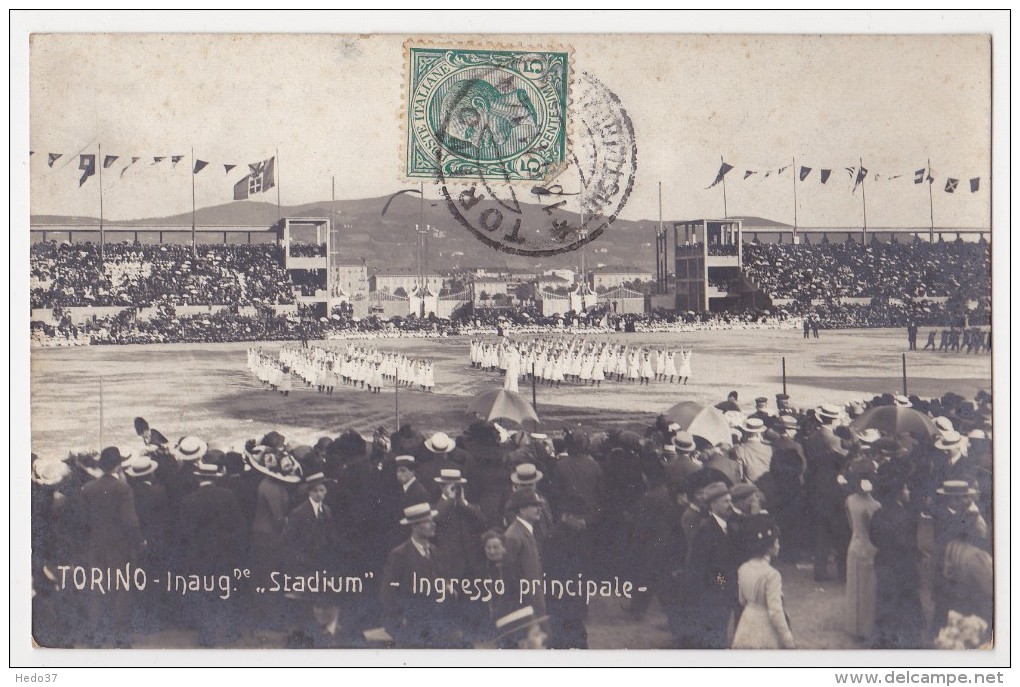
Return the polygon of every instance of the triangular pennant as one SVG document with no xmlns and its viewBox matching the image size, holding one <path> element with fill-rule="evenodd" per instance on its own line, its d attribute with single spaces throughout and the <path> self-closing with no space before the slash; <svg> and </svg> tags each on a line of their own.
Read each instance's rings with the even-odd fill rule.
<svg viewBox="0 0 1020 687">
<path fill-rule="evenodd" d="M 182 155 L 176 155 L 171 157 L 172 168 L 173 167 L 175 168 L 177 163 L 178 163 L 182 160 L 184 156 Z"/>
<path fill-rule="evenodd" d="M 980 178 L 971 178 L 970 181 L 970 191 L 973 193 L 978 191 L 980 183 Z"/>
<path fill-rule="evenodd" d="M 130 162 L 121 170 L 120 174 L 121 178 L 127 170 L 129 168 L 142 158 L 139 157 L 132 157 Z"/>
<path fill-rule="evenodd" d="M 756 171 L 746 170 L 743 177 L 745 180 L 751 176 L 757 173 Z"/>
<path fill-rule="evenodd" d="M 103 169 L 107 169 L 117 160 L 119 156 L 114 156 L 108 155 L 104 156 L 103 163 Z"/>
<path fill-rule="evenodd" d="M 157 164 L 167 158 L 163 156 L 161 157 L 154 157 L 153 160 L 153 165 Z"/>
<path fill-rule="evenodd" d="M 721 166 L 714 181 L 706 188 L 711 188 L 723 181 L 726 174 L 733 169 L 733 166 L 728 164 L 729 163 L 722 162 Z"/>
<path fill-rule="evenodd" d="M 233 169 L 238 165 L 234 164 L 224 164 L 225 172 L 227 174 L 229 174 L 232 169 Z"/>
<path fill-rule="evenodd" d="M 832 170 L 830 169 L 820 169 L 820 179 L 822 184 L 825 184 L 828 180 L 831 174 Z"/>
<path fill-rule="evenodd" d="M 30 158 L 33 154 L 34 156 L 34 151 L 32 150 L 29 151 Z"/>
<path fill-rule="evenodd" d="M 205 161 L 201 160 L 196 160 L 193 170 L 193 173 L 196 174 L 206 167 L 209 163 Z"/>
<path fill-rule="evenodd" d="M 813 169 L 809 167 L 801 166 L 799 176 L 800 181 L 804 181 L 809 175 L 812 170 Z"/>
<path fill-rule="evenodd" d="M 56 160 L 60 158 L 63 155 L 59 153 L 48 153 L 48 160 L 47 162 L 48 166 L 52 168 Z"/>
</svg>

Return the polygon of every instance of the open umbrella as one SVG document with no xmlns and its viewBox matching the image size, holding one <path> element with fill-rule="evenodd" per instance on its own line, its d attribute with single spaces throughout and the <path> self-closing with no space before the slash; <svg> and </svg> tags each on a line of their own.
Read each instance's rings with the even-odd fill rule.
<svg viewBox="0 0 1020 687">
<path fill-rule="evenodd" d="M 686 401 L 675 405 L 666 411 L 664 415 L 667 420 L 679 424 L 682 430 L 687 432 L 711 446 L 732 442 L 730 425 L 723 413 L 712 406 L 692 401 Z"/>
<path fill-rule="evenodd" d="M 487 421 L 493 421 L 499 419 L 511 421 L 522 424 L 526 421 L 531 421 L 537 424 L 539 419 L 532 405 L 521 394 L 501 389 L 496 389 L 481 393 L 471 400 L 468 406 L 468 411 Z"/>
<path fill-rule="evenodd" d="M 858 433 L 870 428 L 876 429 L 888 436 L 893 436 L 906 432 L 913 436 L 917 439 L 927 441 L 939 431 L 932 420 L 924 414 L 914 408 L 893 405 L 871 408 L 863 413 L 850 424 L 850 428 L 853 432 Z"/>
</svg>

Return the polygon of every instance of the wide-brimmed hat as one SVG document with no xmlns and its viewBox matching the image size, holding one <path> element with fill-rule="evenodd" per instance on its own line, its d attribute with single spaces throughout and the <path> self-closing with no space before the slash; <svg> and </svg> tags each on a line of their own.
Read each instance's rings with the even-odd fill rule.
<svg viewBox="0 0 1020 687">
<path fill-rule="evenodd" d="M 548 619 L 548 616 L 536 616 L 532 606 L 525 606 L 501 617 L 496 619 L 495 623 L 498 634 L 496 640 L 503 639 L 525 630 Z"/>
<path fill-rule="evenodd" d="M 49 459 L 37 459 L 32 462 L 32 480 L 37 484 L 44 486 L 56 486 L 65 479 L 70 472 L 69 466 L 63 460 Z"/>
<path fill-rule="evenodd" d="M 907 396 L 901 394 L 894 396 L 894 401 L 895 405 L 905 407 L 910 407 L 912 404 L 910 400 Z"/>
<path fill-rule="evenodd" d="M 941 432 L 954 431 L 955 428 L 951 419 L 945 416 L 939 416 L 934 419 L 934 423 L 937 429 Z"/>
<path fill-rule="evenodd" d="M 958 431 L 944 431 L 935 441 L 935 448 L 939 450 L 950 450 L 962 447 L 965 440 Z"/>
<path fill-rule="evenodd" d="M 411 525 L 432 520 L 439 512 L 432 509 L 429 503 L 423 502 L 424 503 L 414 504 L 403 509 L 404 517 L 398 522 L 402 525 Z"/>
<path fill-rule="evenodd" d="M 529 489 L 514 491 L 509 498 L 507 506 L 510 511 L 516 512 L 523 508 L 531 506 L 540 506 L 542 503 L 536 491 Z"/>
<path fill-rule="evenodd" d="M 510 478 L 513 483 L 519 485 L 533 485 L 540 481 L 543 477 L 543 473 L 537 469 L 535 465 L 531 463 L 523 463 L 516 466 L 515 471 L 511 474 Z"/>
<path fill-rule="evenodd" d="M 677 451 L 688 453 L 693 452 L 696 448 L 696 444 L 693 435 L 685 431 L 679 431 L 674 435 L 673 444 Z"/>
<path fill-rule="evenodd" d="M 463 478 L 459 469 L 441 469 L 440 475 L 434 478 L 434 481 L 444 484 L 463 484 L 467 483 L 467 479 Z"/>
<path fill-rule="evenodd" d="M 713 482 L 705 486 L 702 493 L 705 504 L 709 504 L 713 501 L 730 493 L 730 489 L 722 482 Z"/>
<path fill-rule="evenodd" d="M 856 434 L 858 441 L 862 444 L 870 445 L 882 438 L 881 432 L 875 428 L 867 428 Z"/>
<path fill-rule="evenodd" d="M 280 471 L 279 457 L 269 447 L 262 445 L 257 445 L 246 451 L 245 456 L 249 464 L 260 473 L 284 483 L 294 484 L 301 481 L 300 473 L 286 474 Z"/>
<path fill-rule="evenodd" d="M 823 404 L 815 409 L 815 413 L 820 417 L 830 419 L 837 419 L 840 417 L 841 411 L 839 407 L 832 404 Z"/>
<path fill-rule="evenodd" d="M 208 443 L 196 436 L 185 436 L 179 440 L 173 449 L 173 453 L 181 460 L 187 462 L 197 461 L 203 458 L 208 450 Z"/>
<path fill-rule="evenodd" d="M 149 455 L 141 454 L 124 462 L 124 472 L 127 477 L 138 478 L 153 474 L 158 469 L 158 464 Z"/>
<path fill-rule="evenodd" d="M 444 454 L 452 452 L 456 447 L 455 442 L 444 432 L 436 432 L 424 442 L 425 446 L 431 453 Z"/>
<path fill-rule="evenodd" d="M 114 446 L 110 446 L 103 449 L 98 459 L 97 464 L 98 468 L 104 472 L 110 472 L 120 466 L 123 461 L 131 457 L 130 453 L 122 455 L 118 447 Z"/>
<path fill-rule="evenodd" d="M 192 463 L 191 467 L 193 474 L 200 478 L 216 478 L 225 477 L 227 474 L 226 468 L 221 464 L 208 461 L 203 458 Z"/>
<path fill-rule="evenodd" d="M 973 496 L 977 494 L 977 490 L 964 480 L 947 480 L 942 483 L 942 486 L 936 489 L 937 494 L 945 496 Z"/>
<path fill-rule="evenodd" d="M 742 432 L 749 434 L 759 434 L 766 431 L 766 427 L 764 422 L 762 419 L 755 417 L 750 417 L 745 419 L 741 426 Z"/>
</svg>

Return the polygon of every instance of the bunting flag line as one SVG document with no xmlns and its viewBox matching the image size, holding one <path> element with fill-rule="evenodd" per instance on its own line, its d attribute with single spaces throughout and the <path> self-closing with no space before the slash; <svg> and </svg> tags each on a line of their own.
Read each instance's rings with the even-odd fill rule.
<svg viewBox="0 0 1020 687">
<path fill-rule="evenodd" d="M 851 192 L 855 192 L 857 187 L 863 182 L 868 173 L 868 170 L 862 166 L 858 172 L 856 178 L 853 191 Z"/>
<path fill-rule="evenodd" d="M 831 174 L 832 170 L 830 169 L 822 169 L 820 172 L 820 179 L 822 184 L 826 184 Z"/>
<path fill-rule="evenodd" d="M 79 169 L 84 171 L 79 181 L 79 188 L 83 185 L 88 178 L 96 173 L 96 154 L 82 154 L 80 157 Z"/>
<path fill-rule="evenodd" d="M 948 177 L 946 185 L 944 189 L 946 193 L 954 193 L 957 187 L 959 179 L 949 178 Z"/>
<path fill-rule="evenodd" d="M 801 166 L 799 176 L 800 181 L 804 181 L 810 174 L 813 168 Z"/>
<path fill-rule="evenodd" d="M 233 169 L 238 166 L 234 164 L 224 164 L 225 172 L 225 174 L 229 174 L 232 169 Z"/>
<path fill-rule="evenodd" d="M 722 162 L 718 173 L 715 179 L 706 190 L 711 188 L 723 181 L 726 174 L 733 169 L 733 166 L 728 164 L 729 163 Z"/>
<path fill-rule="evenodd" d="M 133 165 L 142 158 L 138 157 L 132 157 L 130 162 L 122 169 L 120 173 L 120 177 L 123 177 L 125 172 Z"/>
<path fill-rule="evenodd" d="M 248 175 L 235 184 L 233 196 L 234 200 L 245 200 L 252 194 L 264 192 L 275 186 L 274 172 L 275 156 L 257 163 L 249 164 L 250 171 Z"/>
<path fill-rule="evenodd" d="M 980 178 L 971 178 L 970 181 L 970 189 L 971 193 L 978 192 L 980 183 Z"/>
<path fill-rule="evenodd" d="M 108 156 L 104 156 L 103 163 L 103 168 L 107 169 L 112 166 L 115 161 L 120 157 L 118 156 L 106 155 Z"/>
<path fill-rule="evenodd" d="M 50 168 L 52 168 L 55 161 L 62 157 L 62 154 L 58 153 L 48 153 L 48 161 L 47 163 Z"/>
<path fill-rule="evenodd" d="M 196 160 L 193 170 L 193 174 L 197 174 L 209 164 L 208 162 L 201 160 Z"/>
</svg>

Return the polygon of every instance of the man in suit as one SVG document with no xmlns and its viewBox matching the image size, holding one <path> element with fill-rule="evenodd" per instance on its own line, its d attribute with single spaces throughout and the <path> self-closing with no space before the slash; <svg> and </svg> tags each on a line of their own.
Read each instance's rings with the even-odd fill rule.
<svg viewBox="0 0 1020 687">
<path fill-rule="evenodd" d="M 816 410 L 816 415 L 822 425 L 804 441 L 804 450 L 807 460 L 805 486 L 810 512 L 814 526 L 814 577 L 817 582 L 831 579 L 828 570 L 828 556 L 834 551 L 838 578 L 844 581 L 846 574 L 846 556 L 851 534 L 844 506 L 845 496 L 837 480 L 843 469 L 848 453 L 841 440 L 834 432 L 841 410 L 836 406 L 827 403 Z"/>
<path fill-rule="evenodd" d="M 219 483 L 227 474 L 222 467 L 198 460 L 193 467 L 199 486 L 181 501 L 179 516 L 179 550 L 183 552 L 187 573 L 205 576 L 218 576 L 231 573 L 242 559 L 245 536 L 245 524 L 242 510 L 234 493 Z M 240 636 L 236 595 L 231 595 L 229 599 L 220 598 L 221 591 L 217 588 L 213 592 L 202 591 L 187 599 L 189 603 L 185 610 L 199 630 L 198 641 L 200 646 L 215 647 L 222 634 L 229 641 Z"/>
<path fill-rule="evenodd" d="M 714 649 L 727 648 L 729 643 L 727 629 L 732 615 L 737 606 L 737 557 L 730 535 L 728 521 L 732 513 L 732 499 L 729 490 L 723 482 L 715 482 L 705 487 L 702 493 L 708 512 L 703 524 L 695 533 L 688 553 L 687 628 L 681 641 L 681 648 Z"/>
<path fill-rule="evenodd" d="M 507 593 L 519 595 L 522 589 L 526 592 L 523 599 L 518 600 L 533 607 L 537 616 L 546 616 L 545 596 L 540 587 L 536 589 L 531 583 L 536 580 L 541 582 L 543 578 L 543 568 L 539 546 L 535 534 L 535 527 L 542 517 L 542 503 L 533 490 L 518 490 L 511 495 L 509 503 L 511 509 L 516 513 L 516 517 L 506 530 L 505 537 L 507 568 Z"/>
<path fill-rule="evenodd" d="M 796 562 L 800 554 L 805 551 L 809 539 L 808 518 L 804 511 L 804 478 L 806 467 L 806 459 L 802 445 L 797 441 L 798 423 L 796 418 L 788 415 L 782 417 L 779 430 L 771 442 L 773 453 L 766 484 L 759 480 L 758 486 L 765 492 L 769 511 L 775 516 L 783 537 L 781 559 Z"/>
<path fill-rule="evenodd" d="M 455 629 L 445 622 L 445 604 L 437 603 L 434 585 L 438 579 L 446 578 L 442 553 L 432 541 L 435 535 L 434 517 L 438 514 L 425 501 L 405 508 L 400 524 L 411 528 L 411 537 L 391 551 L 384 566 L 381 589 L 385 628 L 399 648 L 442 648 L 450 644 L 449 637 Z M 423 579 L 432 587 L 432 596 L 421 593 L 415 586 L 416 579 L 421 586 Z"/>
<path fill-rule="evenodd" d="M 554 505 L 569 496 L 582 499 L 588 508 L 587 517 L 589 526 L 601 524 L 601 515 L 606 499 L 606 489 L 603 470 L 590 454 L 590 440 L 587 434 L 580 432 L 568 432 L 564 438 L 566 453 L 558 456 L 554 469 Z"/>
<path fill-rule="evenodd" d="M 397 455 L 394 461 L 397 480 L 400 485 L 402 495 L 400 499 L 401 509 L 405 509 L 409 506 L 426 502 L 431 503 L 430 495 L 425 487 L 417 480 L 415 472 L 416 466 L 416 461 L 413 455 Z"/>
<path fill-rule="evenodd" d="M 97 464 L 103 475 L 82 487 L 81 494 L 88 531 L 87 557 L 91 566 L 95 568 L 117 570 L 136 560 L 145 543 L 142 537 L 132 489 L 127 483 L 115 475 L 120 470 L 123 459 L 118 447 L 106 447 L 102 451 Z M 93 635 L 89 643 L 96 648 L 111 641 L 119 648 L 130 647 L 128 628 L 132 606 L 132 590 L 106 590 L 105 594 L 92 594 L 91 618 Z"/>
</svg>

